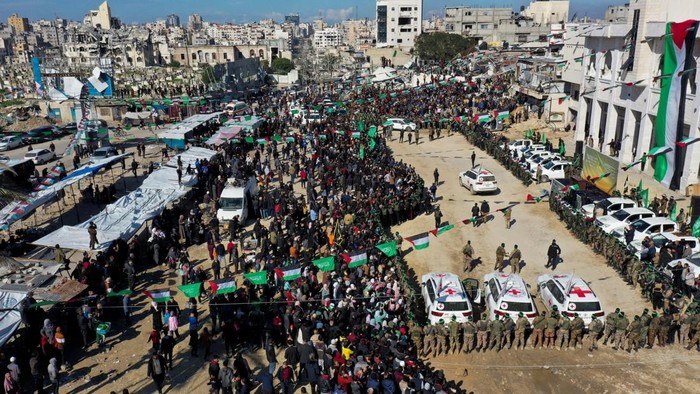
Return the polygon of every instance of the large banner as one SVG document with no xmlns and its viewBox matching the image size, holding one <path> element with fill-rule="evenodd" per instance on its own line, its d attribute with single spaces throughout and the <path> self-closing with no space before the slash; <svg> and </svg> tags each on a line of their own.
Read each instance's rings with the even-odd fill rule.
<svg viewBox="0 0 700 394">
<path fill-rule="evenodd" d="M 619 164 L 618 160 L 595 150 L 587 145 L 584 154 L 583 172 L 582 175 L 584 179 L 592 180 L 595 186 L 604 192 L 610 194 L 616 189 Z"/>
<path fill-rule="evenodd" d="M 664 60 L 661 82 L 662 83 L 657 120 L 656 121 L 655 148 L 666 151 L 656 156 L 654 178 L 672 190 L 679 190 L 680 184 L 683 154 L 682 150 L 676 148 L 676 142 L 680 141 L 683 136 L 686 93 L 690 72 L 696 68 L 693 56 L 694 46 L 699 21 L 690 20 L 678 23 L 668 22 L 666 26 Z"/>
</svg>

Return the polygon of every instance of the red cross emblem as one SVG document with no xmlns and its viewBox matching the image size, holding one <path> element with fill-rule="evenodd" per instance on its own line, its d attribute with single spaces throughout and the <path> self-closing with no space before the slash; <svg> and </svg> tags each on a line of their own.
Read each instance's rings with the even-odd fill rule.
<svg viewBox="0 0 700 394">
<path fill-rule="evenodd" d="M 457 291 L 451 288 L 449 288 L 442 293 L 444 293 L 451 296 L 452 295 L 458 294 L 457 293 Z"/>
<path fill-rule="evenodd" d="M 506 278 L 510 276 L 510 275 L 503 273 L 504 274 L 500 274 L 499 277 Z"/>
<path fill-rule="evenodd" d="M 521 294 L 522 293 L 518 290 L 516 289 L 510 289 L 508 292 L 513 295 L 517 296 Z"/>
<path fill-rule="evenodd" d="M 435 276 L 438 277 L 445 277 L 448 275 L 445 273 L 436 273 Z"/>
<path fill-rule="evenodd" d="M 572 288 L 569 294 L 575 294 L 579 297 L 581 298 L 585 298 L 586 296 L 584 295 L 588 294 L 592 294 L 592 291 L 590 290 L 584 290 L 579 287 L 575 287 L 573 288 Z"/>
</svg>

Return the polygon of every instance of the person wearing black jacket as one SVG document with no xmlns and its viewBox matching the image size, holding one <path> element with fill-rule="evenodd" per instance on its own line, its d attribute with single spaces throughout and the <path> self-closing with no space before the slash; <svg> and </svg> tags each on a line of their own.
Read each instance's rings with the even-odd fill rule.
<svg viewBox="0 0 700 394">
<path fill-rule="evenodd" d="M 162 356 L 157 353 L 157 351 L 153 351 L 151 358 L 149 359 L 148 366 L 147 376 L 152 378 L 157 388 L 158 393 L 162 393 L 162 388 L 165 376 L 167 370 L 167 366 Z"/>
<path fill-rule="evenodd" d="M 300 357 L 298 349 L 294 346 L 293 341 L 289 340 L 287 342 L 288 346 L 284 353 L 285 359 L 289 365 L 296 374 L 296 369 L 298 362 L 299 364 Z"/>
<path fill-rule="evenodd" d="M 547 254 L 548 258 L 547 265 L 546 263 L 545 268 L 550 268 L 555 269 L 558 262 L 561 251 L 560 247 L 557 245 L 556 240 L 553 240 L 551 245 L 549 246 Z"/>
<path fill-rule="evenodd" d="M 175 341 L 169 332 L 161 339 L 160 346 L 160 351 L 161 355 L 164 359 L 169 365 L 168 369 L 172 369 L 173 349 L 174 351 Z"/>
</svg>

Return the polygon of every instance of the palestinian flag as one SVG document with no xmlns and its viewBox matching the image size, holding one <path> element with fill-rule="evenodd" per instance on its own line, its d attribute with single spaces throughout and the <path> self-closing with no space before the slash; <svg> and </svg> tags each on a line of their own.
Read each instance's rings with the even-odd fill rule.
<svg viewBox="0 0 700 394">
<path fill-rule="evenodd" d="M 367 263 L 368 260 L 366 251 L 357 251 L 351 254 L 343 253 L 342 256 L 344 260 L 348 265 L 349 268 L 353 268 Z"/>
<path fill-rule="evenodd" d="M 466 225 L 467 225 L 472 223 L 478 219 L 477 217 L 470 217 L 470 218 L 462 220 L 462 223 Z"/>
<path fill-rule="evenodd" d="M 213 295 L 224 294 L 234 292 L 237 290 L 235 279 L 231 278 L 224 278 L 226 279 L 213 280 L 209 281 L 210 288 Z"/>
<path fill-rule="evenodd" d="M 350 134 L 351 138 L 355 139 L 359 139 L 360 137 L 360 132 L 354 131 L 356 132 L 351 132 Z"/>
<path fill-rule="evenodd" d="M 319 134 L 318 138 L 321 140 L 326 140 L 327 138 L 328 137 L 324 134 Z"/>
<path fill-rule="evenodd" d="M 589 180 L 590 182 L 594 183 L 602 179 L 606 178 L 612 174 L 610 173 L 605 173 L 599 176 L 594 177 Z"/>
<path fill-rule="evenodd" d="M 448 224 L 432 230 L 431 229 L 430 233 L 437 237 L 437 236 L 442 234 L 454 228 L 456 226 L 453 224 Z"/>
<path fill-rule="evenodd" d="M 265 145 L 269 143 L 270 141 L 270 139 L 268 138 L 260 138 L 256 140 L 256 143 L 259 145 Z"/>
<path fill-rule="evenodd" d="M 495 111 L 494 114 L 495 118 L 498 119 L 504 119 L 509 117 L 510 116 L 509 111 Z"/>
<path fill-rule="evenodd" d="M 430 233 L 427 232 L 419 234 L 406 238 L 403 238 L 414 246 L 413 247 L 417 250 L 426 249 L 429 245 L 429 234 Z"/>
<path fill-rule="evenodd" d="M 345 133 L 344 131 L 338 130 L 333 130 L 333 133 L 339 135 L 344 135 Z"/>
<path fill-rule="evenodd" d="M 529 202 L 536 201 L 534 202 L 538 202 L 542 199 L 539 197 L 535 197 L 530 194 L 529 193 L 526 197 L 526 201 Z"/>
<path fill-rule="evenodd" d="M 297 265 L 294 266 L 283 268 L 279 268 L 275 269 L 276 274 L 285 281 L 290 281 L 301 278 L 301 267 Z"/>
<path fill-rule="evenodd" d="M 396 241 L 391 241 L 389 242 L 388 242 L 376 245 L 375 247 L 381 251 L 388 257 L 392 257 L 396 256 L 397 252 L 397 248 Z"/>
<path fill-rule="evenodd" d="M 626 171 L 635 166 L 641 163 L 642 161 L 641 159 L 629 164 L 622 167 L 620 168 L 624 171 Z"/>
<path fill-rule="evenodd" d="M 326 272 L 335 270 L 335 267 L 334 256 L 329 256 L 327 257 L 315 260 L 312 261 L 313 264 L 321 270 L 319 271 Z"/>
<path fill-rule="evenodd" d="M 692 137 L 684 139 L 682 141 L 676 142 L 676 145 L 682 148 L 686 148 L 687 146 L 695 143 L 699 141 L 700 141 L 700 137 Z"/>
<path fill-rule="evenodd" d="M 481 115 L 475 115 L 474 118 L 474 122 L 478 123 L 482 123 L 490 121 L 491 117 L 487 114 L 483 114 Z"/>
<path fill-rule="evenodd" d="M 563 96 L 565 97 L 561 97 L 558 99 L 558 103 L 560 106 L 564 102 L 570 98 L 570 96 Z"/>
<path fill-rule="evenodd" d="M 656 147 L 650 150 L 645 156 L 654 158 L 661 155 L 671 152 L 674 149 L 670 147 L 661 146 L 663 147 Z"/>
<path fill-rule="evenodd" d="M 198 283 L 194 283 L 178 286 L 177 287 L 186 297 L 190 298 L 195 297 L 199 297 L 201 293 L 201 282 L 196 282 Z"/>
<path fill-rule="evenodd" d="M 454 118 L 456 122 L 460 123 L 467 118 L 464 117 L 462 116 L 457 116 Z"/>
<path fill-rule="evenodd" d="M 257 285 L 263 285 L 267 284 L 267 272 L 265 271 L 261 271 L 259 272 L 253 272 L 244 274 L 244 277 L 249 280 L 252 284 Z"/>
<path fill-rule="evenodd" d="M 655 179 L 673 190 L 679 189 L 683 155 L 681 151 L 675 150 L 675 143 L 681 139 L 684 127 L 685 103 L 689 74 L 685 72 L 695 67 L 693 55 L 695 41 L 699 23 L 695 20 L 688 20 L 680 23 L 668 22 L 666 28 L 663 74 L 673 74 L 672 78 L 662 79 L 658 112 L 656 123 L 655 145 L 660 148 L 669 149 L 669 151 L 657 152 L 654 175 Z"/>
<path fill-rule="evenodd" d="M 147 290 L 142 291 L 142 293 L 156 302 L 166 302 L 171 300 L 171 293 L 170 289 L 158 289 L 160 290 L 146 291 Z"/>
</svg>

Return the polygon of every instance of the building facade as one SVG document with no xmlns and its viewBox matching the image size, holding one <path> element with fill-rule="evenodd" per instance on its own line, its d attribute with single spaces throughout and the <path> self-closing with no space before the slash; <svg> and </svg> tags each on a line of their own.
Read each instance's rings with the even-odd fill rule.
<svg viewBox="0 0 700 394">
<path fill-rule="evenodd" d="M 534 0 L 529 5 L 521 14 L 534 20 L 535 23 L 548 25 L 548 24 L 564 22 L 568 21 L 569 9 L 569 0 Z"/>
<path fill-rule="evenodd" d="M 202 29 L 203 27 L 203 18 L 198 14 L 193 14 L 189 16 L 188 23 L 188 28 L 191 30 L 198 31 Z"/>
<path fill-rule="evenodd" d="M 314 48 L 321 49 L 331 47 L 335 47 L 341 44 L 341 35 L 337 28 L 325 28 L 324 29 L 318 30 L 314 32 L 313 43 Z"/>
<path fill-rule="evenodd" d="M 690 19 L 700 20 L 700 5 L 696 2 L 689 3 L 682 0 L 638 0 L 630 5 L 629 13 L 624 23 L 614 23 L 591 29 L 584 34 L 586 46 L 577 53 L 582 57 L 583 74 L 580 85 L 581 92 L 576 123 L 576 140 L 578 145 L 585 143 L 607 154 L 609 141 L 619 141 L 621 146 L 617 158 L 623 163 L 633 162 L 655 146 L 656 124 L 661 82 L 657 77 L 663 74 L 663 59 L 667 21 L 681 22 Z M 689 75 L 682 134 L 683 138 L 700 136 L 700 97 L 697 93 L 697 87 L 700 82 L 699 73 L 694 71 Z M 679 187 L 682 189 L 689 185 L 698 183 L 698 172 L 700 165 L 700 143 L 686 147 L 684 161 L 675 165 L 683 169 Z M 694 59 L 700 58 L 700 39 L 695 40 Z M 644 170 L 650 174 L 654 172 L 654 159 L 650 161 Z"/>
<path fill-rule="evenodd" d="M 180 27 L 180 19 L 178 15 L 174 14 L 171 14 L 167 16 L 166 23 L 166 27 L 171 28 L 176 27 Z"/>
<path fill-rule="evenodd" d="M 461 7 L 448 7 L 445 11 L 445 31 L 449 33 L 458 34 L 474 38 L 487 43 L 491 46 L 500 46 L 504 42 L 514 45 L 536 42 L 547 42 L 547 36 L 551 33 L 550 24 L 541 24 L 528 17 L 514 14 L 511 8 L 483 8 Z"/>
<path fill-rule="evenodd" d="M 423 6 L 423 0 L 377 0 L 376 21 L 376 45 L 380 47 L 383 46 L 408 48 L 412 48 L 415 44 L 415 40 L 422 32 Z"/>
<path fill-rule="evenodd" d="M 29 23 L 28 19 L 20 16 L 16 14 L 13 14 L 8 17 L 8 26 L 12 28 L 15 34 L 19 34 L 24 33 L 29 31 Z"/>
</svg>

